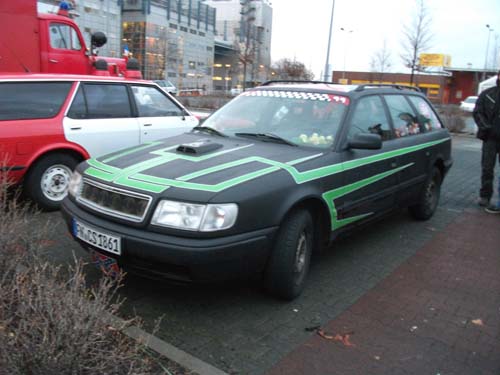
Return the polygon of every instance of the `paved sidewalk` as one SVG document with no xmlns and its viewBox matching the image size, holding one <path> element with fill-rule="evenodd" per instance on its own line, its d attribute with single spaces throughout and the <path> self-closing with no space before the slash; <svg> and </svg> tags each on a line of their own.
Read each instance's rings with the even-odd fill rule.
<svg viewBox="0 0 500 375">
<path fill-rule="evenodd" d="M 341 374 L 411 374 L 452 375 L 500 374 L 500 215 L 489 215 L 477 209 L 469 209 L 440 232 L 412 257 L 335 319 L 320 327 L 311 327 L 317 333 L 286 356 L 270 370 L 267 374 Z"/>
</svg>

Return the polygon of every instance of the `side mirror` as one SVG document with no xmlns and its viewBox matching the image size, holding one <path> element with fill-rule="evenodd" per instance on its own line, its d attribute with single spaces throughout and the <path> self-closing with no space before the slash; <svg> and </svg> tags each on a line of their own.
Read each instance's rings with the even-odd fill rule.
<svg viewBox="0 0 500 375">
<path fill-rule="evenodd" d="M 382 140 L 379 134 L 357 133 L 353 138 L 349 140 L 348 147 L 354 149 L 367 149 L 371 150 L 380 149 L 382 146 Z"/>
<path fill-rule="evenodd" d="M 98 48 L 103 46 L 107 42 L 107 38 L 104 33 L 100 32 L 96 32 L 91 35 L 91 44 L 93 48 L 97 47 Z"/>
</svg>

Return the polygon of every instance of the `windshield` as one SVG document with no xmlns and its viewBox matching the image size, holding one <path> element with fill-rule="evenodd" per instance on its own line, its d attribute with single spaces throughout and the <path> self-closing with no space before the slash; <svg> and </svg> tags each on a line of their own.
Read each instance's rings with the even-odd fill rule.
<svg viewBox="0 0 500 375">
<path fill-rule="evenodd" d="M 477 99 L 477 97 L 467 97 L 464 102 L 467 103 L 475 103 Z"/>
<path fill-rule="evenodd" d="M 234 99 L 211 116 L 202 125 L 213 128 L 227 135 L 232 136 L 242 133 L 271 134 L 295 144 L 319 147 L 328 147 L 332 144 L 340 126 L 342 118 L 350 101 L 347 97 L 330 94 L 287 91 L 256 90 L 246 92 Z"/>
</svg>

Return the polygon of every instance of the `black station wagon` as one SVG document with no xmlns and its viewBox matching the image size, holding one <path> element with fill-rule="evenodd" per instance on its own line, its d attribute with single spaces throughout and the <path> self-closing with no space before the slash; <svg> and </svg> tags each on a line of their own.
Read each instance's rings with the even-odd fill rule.
<svg viewBox="0 0 500 375">
<path fill-rule="evenodd" d="M 73 174 L 68 196 L 63 202 L 62 211 L 72 235 L 101 265 L 122 267 L 127 271 L 151 277 L 184 281 L 226 280 L 258 274 L 271 294 L 286 299 L 294 299 L 303 289 L 313 251 L 329 246 L 338 235 L 371 221 L 397 208 L 406 207 L 415 218 L 423 220 L 430 218 L 438 205 L 441 182 L 452 164 L 450 135 L 424 95 L 413 88 L 393 85 L 339 85 L 317 82 L 270 82 L 245 92 L 211 115 L 205 122 L 188 133 L 117 152 L 81 163 Z"/>
</svg>

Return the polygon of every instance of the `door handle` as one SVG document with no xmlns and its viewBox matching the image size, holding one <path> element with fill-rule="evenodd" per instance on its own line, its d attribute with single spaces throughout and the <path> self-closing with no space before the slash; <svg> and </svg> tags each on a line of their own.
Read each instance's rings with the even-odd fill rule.
<svg viewBox="0 0 500 375">
<path fill-rule="evenodd" d="M 81 127 L 72 127 L 69 129 L 74 130 L 80 130 L 83 128 Z"/>
<path fill-rule="evenodd" d="M 145 127 L 149 127 L 153 125 L 152 123 L 150 123 L 142 125 Z"/>
<path fill-rule="evenodd" d="M 49 62 L 54 63 L 58 63 L 58 60 L 53 59 L 49 59 Z"/>
<path fill-rule="evenodd" d="M 392 167 L 390 168 L 396 168 L 397 167 L 397 163 L 395 162 L 391 162 L 390 166 Z"/>
</svg>

